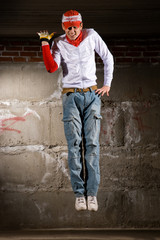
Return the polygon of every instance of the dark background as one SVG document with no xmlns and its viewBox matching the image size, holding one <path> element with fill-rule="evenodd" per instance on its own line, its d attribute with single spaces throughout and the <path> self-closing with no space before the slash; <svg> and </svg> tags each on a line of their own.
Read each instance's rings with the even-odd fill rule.
<svg viewBox="0 0 160 240">
<path fill-rule="evenodd" d="M 49 31 L 55 31 L 59 34 L 62 34 L 61 25 L 61 18 L 63 13 L 68 10 L 73 9 L 79 11 L 82 15 L 85 28 L 94 28 L 100 35 L 125 36 L 132 36 L 139 35 L 143 36 L 154 35 L 160 35 L 160 0 L 118 0 L 120 1 L 114 0 L 87 0 L 76 1 L 66 0 L 28 0 L 27 1 L 17 0 L 13 1 L 9 0 L 7 1 L 1 1 L 0 6 L 0 36 L 34 36 L 37 31 L 45 29 Z"/>
</svg>

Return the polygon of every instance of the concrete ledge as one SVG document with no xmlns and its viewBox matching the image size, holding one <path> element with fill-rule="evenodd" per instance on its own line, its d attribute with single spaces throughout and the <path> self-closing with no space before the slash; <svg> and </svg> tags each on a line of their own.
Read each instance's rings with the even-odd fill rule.
<svg viewBox="0 0 160 240">
<path fill-rule="evenodd" d="M 56 100 L 56 98 L 60 98 L 61 94 L 61 88 L 60 84 L 62 76 L 61 69 L 57 70 L 56 72 L 51 74 L 47 72 L 47 71 L 43 63 L 1 63 L 0 68 L 1 79 L 0 92 L 1 99 L 9 99 L 28 100 L 32 101 L 35 100 L 39 101 L 52 95 Z"/>
<path fill-rule="evenodd" d="M 72 240 L 99 240 L 103 239 L 118 240 L 116 239 L 122 240 L 126 239 L 124 240 L 154 239 L 159 240 L 160 238 L 160 230 L 156 229 L 124 229 L 107 229 L 89 228 L 91 229 L 81 228 L 78 229 L 74 228 L 65 229 L 63 228 L 58 228 L 60 229 L 40 230 L 33 230 L 14 231 L 0 232 L 0 239 L 6 240 L 13 239 L 17 239 L 15 240 L 22 239 L 34 240 L 49 239 L 53 240 L 56 239 L 63 240 L 67 239 Z"/>
<path fill-rule="evenodd" d="M 60 191 L 52 192 L 45 191 L 43 192 L 38 192 L 31 194 L 27 193 L 1 192 L 0 195 L 0 230 L 9 229 L 21 229 L 25 228 L 30 229 L 35 229 L 66 228 L 131 228 L 160 228 L 160 201 L 159 190 L 151 190 L 147 191 L 143 190 L 135 190 L 126 192 L 124 191 L 109 192 L 100 190 L 98 195 L 99 209 L 97 212 L 91 212 L 87 211 L 77 212 L 74 208 L 74 201 L 75 201 L 73 193 L 69 191 L 65 192 Z"/>
</svg>

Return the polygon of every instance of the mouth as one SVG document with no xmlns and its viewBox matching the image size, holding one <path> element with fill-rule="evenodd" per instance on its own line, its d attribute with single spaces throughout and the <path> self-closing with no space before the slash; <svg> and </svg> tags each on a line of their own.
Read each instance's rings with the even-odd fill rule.
<svg viewBox="0 0 160 240">
<path fill-rule="evenodd" d="M 71 37 L 72 35 L 72 37 L 77 35 L 75 34 L 70 34 Z"/>
<path fill-rule="evenodd" d="M 74 34 L 75 35 L 70 35 L 70 38 L 74 39 L 75 37 L 76 39 L 76 35 Z"/>
</svg>

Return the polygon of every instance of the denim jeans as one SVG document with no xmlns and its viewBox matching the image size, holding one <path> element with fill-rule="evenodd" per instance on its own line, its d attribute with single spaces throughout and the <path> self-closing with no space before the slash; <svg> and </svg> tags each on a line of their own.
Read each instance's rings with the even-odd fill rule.
<svg viewBox="0 0 160 240">
<path fill-rule="evenodd" d="M 77 197 L 84 195 L 91 196 L 96 196 L 98 189 L 100 181 L 99 158 L 99 143 L 100 123 L 101 117 L 100 113 L 101 109 L 101 100 L 99 95 L 94 93 L 96 92 L 91 90 L 85 93 L 83 92 L 79 92 L 69 93 L 63 94 L 63 115 L 64 129 L 67 142 L 68 146 L 68 164 L 70 172 L 71 180 L 71 184 L 74 192 Z"/>
</svg>

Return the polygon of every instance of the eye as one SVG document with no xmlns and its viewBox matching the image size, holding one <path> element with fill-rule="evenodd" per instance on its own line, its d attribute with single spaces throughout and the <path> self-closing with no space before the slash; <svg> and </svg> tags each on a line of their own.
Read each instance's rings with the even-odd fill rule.
<svg viewBox="0 0 160 240">
<path fill-rule="evenodd" d="M 70 27 L 69 26 L 68 30 L 72 30 L 72 27 Z M 77 27 L 75 26 L 73 26 L 74 29 L 77 29 Z"/>
</svg>

